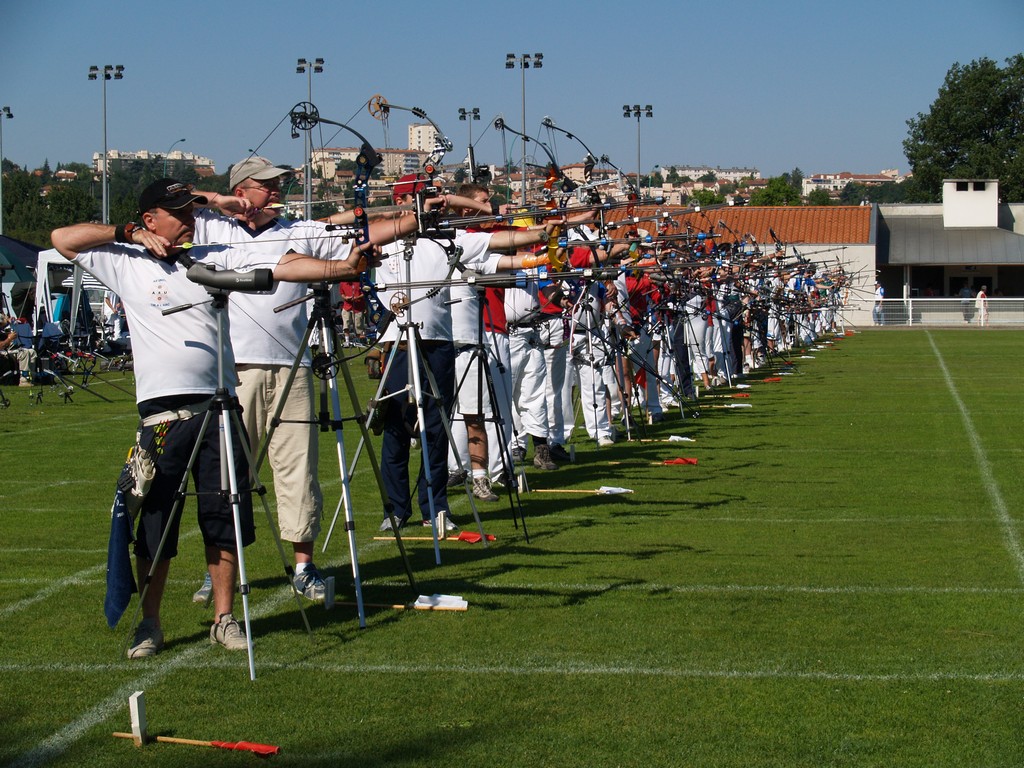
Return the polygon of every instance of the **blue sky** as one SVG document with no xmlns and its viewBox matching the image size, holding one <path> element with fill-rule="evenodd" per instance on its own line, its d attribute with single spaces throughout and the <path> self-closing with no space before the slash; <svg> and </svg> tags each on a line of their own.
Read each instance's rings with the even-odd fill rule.
<svg viewBox="0 0 1024 768">
<path fill-rule="evenodd" d="M 641 118 L 641 162 L 645 171 L 657 164 L 754 166 L 770 177 L 799 166 L 804 172 L 908 170 L 901 146 L 908 119 L 930 107 L 950 65 L 985 56 L 1000 62 L 1024 49 L 1024 4 L 1020 0 L 844 2 L 720 0 L 716 2 L 573 2 L 523 0 L 500 4 L 449 0 L 354 3 L 349 0 L 233 3 L 211 0 L 170 3 L 60 0 L 4 0 L 0 5 L 0 105 L 9 105 L 16 117 L 3 123 L 3 155 L 21 165 L 90 160 L 102 147 L 102 90 L 86 78 L 89 65 L 123 64 L 124 80 L 107 83 L 108 145 L 116 149 L 164 151 L 178 138 L 187 138 L 178 148 L 213 158 L 219 172 L 257 147 L 276 163 L 302 163 L 302 140 L 291 140 L 285 115 L 307 96 L 307 78 L 295 72 L 296 58 L 325 58 L 325 72 L 313 76 L 313 100 L 325 118 L 350 123 L 379 146 L 385 146 L 383 127 L 363 107 L 378 92 L 394 104 L 424 108 L 456 145 L 446 163 L 464 158 L 469 126 L 457 118 L 458 107 L 479 107 L 482 119 L 472 125 L 478 162 L 502 162 L 502 143 L 491 122 L 500 113 L 513 128 L 522 128 L 521 72 L 504 69 L 505 53 L 544 53 L 544 69 L 526 71 L 527 132 L 546 140 L 539 123 L 546 115 L 631 174 L 637 167 L 637 120 L 622 118 L 622 103 L 653 104 L 654 118 Z M 396 111 L 391 119 L 388 146 L 404 148 L 409 114 Z M 561 164 L 580 161 L 583 150 L 560 135 L 554 145 Z M 332 138 L 325 125 L 314 144 L 351 145 L 349 138 Z"/>
</svg>

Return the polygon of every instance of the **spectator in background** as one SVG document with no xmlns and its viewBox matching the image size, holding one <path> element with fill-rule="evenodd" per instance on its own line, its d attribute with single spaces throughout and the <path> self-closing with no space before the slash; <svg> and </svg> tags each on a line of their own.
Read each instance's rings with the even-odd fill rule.
<svg viewBox="0 0 1024 768">
<path fill-rule="evenodd" d="M 0 345 L 0 355 L 11 358 L 16 361 L 19 374 L 19 386 L 26 387 L 32 387 L 34 373 L 37 363 L 37 353 L 33 348 L 22 346 L 19 340 L 17 331 L 12 328 L 13 318 L 0 315 Z"/>
<path fill-rule="evenodd" d="M 973 297 L 972 291 L 965 281 L 958 294 L 961 300 L 961 307 L 963 318 L 965 323 L 969 323 L 971 318 L 971 301 Z"/>
<path fill-rule="evenodd" d="M 359 282 L 343 282 L 338 285 L 339 294 L 341 299 L 340 308 L 341 327 L 344 335 L 343 342 L 345 346 L 354 346 L 365 345 L 366 339 L 365 311 L 366 299 Z"/>
<path fill-rule="evenodd" d="M 978 318 L 979 327 L 986 327 L 988 324 L 988 307 L 987 286 L 983 285 L 975 298 L 975 308 Z"/>
<path fill-rule="evenodd" d="M 884 290 L 880 283 L 876 282 L 875 285 L 874 305 L 872 314 L 875 325 L 884 325 L 883 307 Z"/>
</svg>

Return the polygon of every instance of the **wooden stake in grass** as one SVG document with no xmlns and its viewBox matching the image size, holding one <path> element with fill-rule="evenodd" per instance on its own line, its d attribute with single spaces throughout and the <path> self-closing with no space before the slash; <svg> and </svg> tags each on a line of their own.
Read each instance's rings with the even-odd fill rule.
<svg viewBox="0 0 1024 768">
<path fill-rule="evenodd" d="M 204 746 L 237 751 L 246 751 L 262 756 L 266 756 L 279 754 L 281 750 L 278 746 L 243 741 L 235 742 L 213 741 L 198 740 L 161 736 L 149 737 L 148 741 L 199 746 Z M 130 733 L 114 732 L 112 736 L 120 738 L 134 739 L 134 735 Z"/>
<path fill-rule="evenodd" d="M 147 732 L 147 725 L 145 704 L 143 691 L 136 691 L 129 699 L 132 733 L 114 732 L 112 737 L 132 739 L 137 746 L 141 746 L 150 741 L 211 747 L 239 751 L 247 751 L 262 756 L 276 755 L 280 752 L 280 748 L 276 746 L 243 741 L 237 742 L 211 741 L 196 740 L 162 736 L 150 737 Z"/>
</svg>

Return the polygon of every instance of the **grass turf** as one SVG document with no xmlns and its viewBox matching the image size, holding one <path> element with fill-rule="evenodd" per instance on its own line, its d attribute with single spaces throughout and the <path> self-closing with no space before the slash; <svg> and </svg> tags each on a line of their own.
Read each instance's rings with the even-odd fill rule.
<svg viewBox="0 0 1024 768">
<path fill-rule="evenodd" d="M 244 740 L 281 745 L 278 765 L 649 766 L 1005 766 L 1024 764 L 1021 614 L 1024 576 L 1020 540 L 1022 420 L 1019 404 L 1024 338 L 1018 331 L 885 331 L 843 338 L 775 383 L 752 382 L 750 409 L 704 409 L 699 420 L 673 418 L 650 429 L 649 437 L 689 434 L 697 443 L 637 442 L 600 450 L 581 441 L 576 464 L 548 473 L 528 469 L 531 487 L 592 489 L 604 484 L 632 488 L 630 496 L 528 493 L 522 501 L 531 540 L 515 529 L 507 503 L 480 505 L 492 546 L 445 542 L 436 567 L 430 542 L 407 542 L 418 590 L 410 590 L 393 543 L 374 541 L 381 508 L 365 459 L 352 482 L 364 599 L 371 603 L 401 603 L 432 592 L 464 595 L 471 606 L 464 614 L 368 609 L 368 628 L 360 631 L 353 608 L 307 609 L 315 636 L 306 637 L 260 509 L 258 543 L 247 551 L 258 678 L 249 682 L 244 654 L 229 654 L 208 644 L 208 612 L 189 601 L 204 571 L 191 503 L 186 509 L 182 549 L 163 603 L 167 649 L 154 659 L 130 662 L 120 657 L 130 615 L 111 633 L 101 617 L 108 514 L 117 471 L 133 434 L 135 414 L 128 398 L 114 391 L 110 405 L 79 391 L 67 405 L 52 391 L 34 405 L 23 390 L 5 389 L 13 405 L 0 413 L 5 479 L 0 490 L 0 764 L 76 766 L 251 764 L 252 755 L 161 743 L 141 750 L 108 734 L 128 728 L 127 697 L 145 689 L 151 733 L 199 739 Z M 318 564 L 338 579 L 339 599 L 352 599 L 347 544 L 339 532 Z M 340 493 L 333 439 L 327 436 L 320 461 L 329 521 Z M 469 530 L 468 503 L 453 495 L 453 514 Z M 682 456 L 699 458 L 698 466 L 663 466 L 656 462 Z M 371 390 L 359 364 L 351 367 L 364 400 Z M 346 427 L 346 448 L 353 453 L 357 432 Z"/>
</svg>

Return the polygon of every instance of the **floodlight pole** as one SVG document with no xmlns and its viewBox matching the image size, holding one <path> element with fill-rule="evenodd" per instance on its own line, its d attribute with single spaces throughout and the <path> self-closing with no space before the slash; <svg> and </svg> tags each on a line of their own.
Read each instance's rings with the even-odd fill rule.
<svg viewBox="0 0 1024 768">
<path fill-rule="evenodd" d="M 124 65 L 105 65 L 101 70 L 98 66 L 94 65 L 89 67 L 88 80 L 101 80 L 102 90 L 103 155 L 101 165 L 102 220 L 103 224 L 109 224 L 109 199 L 108 186 L 109 182 L 108 165 L 106 82 L 106 81 L 123 79 Z"/>
<path fill-rule="evenodd" d="M 635 104 L 631 107 L 627 104 L 623 104 L 623 117 L 628 118 L 635 117 L 637 121 L 637 158 L 636 191 L 639 196 L 641 189 L 640 184 L 641 166 L 641 117 L 653 118 L 653 107 L 649 103 L 642 108 L 639 104 Z"/>
<path fill-rule="evenodd" d="M 460 121 L 468 121 L 469 134 L 469 138 L 468 142 L 470 147 L 472 146 L 472 124 L 474 120 L 480 120 L 480 112 L 478 107 L 460 107 L 458 110 L 458 117 Z"/>
<path fill-rule="evenodd" d="M 538 69 L 543 67 L 543 53 L 527 54 L 516 55 L 509 52 L 506 56 L 505 69 L 514 69 L 518 63 L 521 70 L 522 118 L 522 134 L 521 193 L 520 204 L 525 207 L 526 203 L 526 192 L 527 188 L 526 171 L 527 144 L 528 140 L 526 129 L 526 115 L 525 70 L 531 68 Z"/>
<path fill-rule="evenodd" d="M 3 106 L 0 110 L 0 235 L 3 235 L 3 174 L 2 170 L 3 150 L 3 122 L 4 118 L 13 119 L 13 114 L 9 106 Z"/>
<path fill-rule="evenodd" d="M 311 219 L 312 193 L 312 173 L 311 164 L 312 142 L 310 130 L 305 130 L 304 152 L 305 156 L 304 164 L 303 203 L 305 220 Z M 312 73 L 323 73 L 324 58 L 316 58 L 311 61 L 300 57 L 297 61 L 296 73 L 307 73 L 307 89 L 308 103 L 312 105 Z"/>
</svg>

